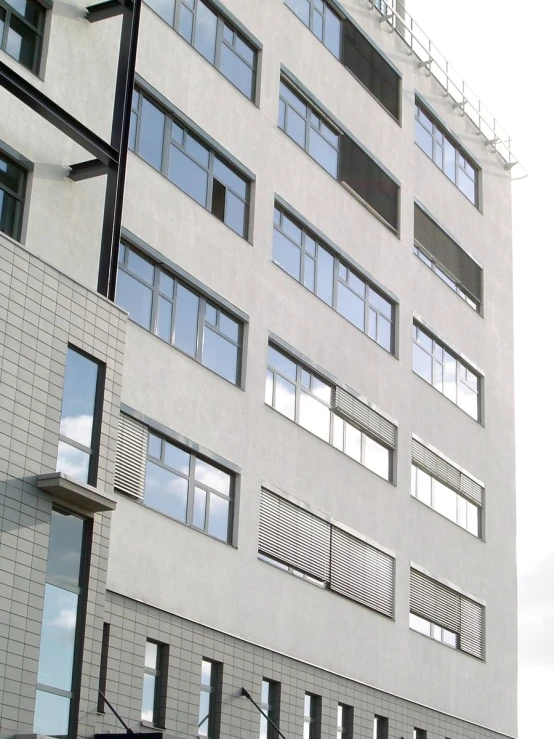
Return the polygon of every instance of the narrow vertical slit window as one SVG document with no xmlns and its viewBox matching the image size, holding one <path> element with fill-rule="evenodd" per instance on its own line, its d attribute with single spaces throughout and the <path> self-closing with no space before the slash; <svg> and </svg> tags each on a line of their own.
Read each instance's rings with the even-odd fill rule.
<svg viewBox="0 0 554 739">
<path fill-rule="evenodd" d="M 373 739 L 388 739 L 388 718 L 378 715 L 374 715 Z"/>
<path fill-rule="evenodd" d="M 147 639 L 145 648 L 142 705 L 141 712 L 141 720 L 158 727 L 163 726 L 162 689 L 162 659 L 163 651 L 167 647 Z"/>
<path fill-rule="evenodd" d="M 198 736 L 210 739 L 216 739 L 217 734 L 216 725 L 216 696 L 218 664 L 209 660 L 203 659 L 201 666 L 201 680 L 198 729 Z"/>
<path fill-rule="evenodd" d="M 337 707 L 337 722 L 336 739 L 352 739 L 353 733 L 352 731 L 353 727 L 353 711 L 352 707 L 339 703 Z"/>
<path fill-rule="evenodd" d="M 319 705 L 320 699 L 319 697 L 309 693 L 305 693 L 304 702 L 303 735 L 303 739 L 320 739 L 319 714 Z"/>
<path fill-rule="evenodd" d="M 79 517 L 54 508 L 52 512 L 39 656 L 33 732 L 38 734 L 63 737 L 68 735 L 76 720 L 81 652 L 78 635 L 82 630 L 84 618 L 84 604 L 86 588 L 85 553 L 87 534 L 85 521 Z"/>
<path fill-rule="evenodd" d="M 278 697 L 278 684 L 273 681 L 264 678 L 262 682 L 260 706 L 268 718 L 268 719 L 262 714 L 260 718 L 260 739 L 277 739 L 278 735 L 275 726 L 279 726 Z"/>
<path fill-rule="evenodd" d="M 26 170 L 0 150 L 0 231 L 18 241 L 21 237 L 21 233 L 27 174 Z M 0 39 L 2 36 L 2 4 L 0 0 Z"/>
<path fill-rule="evenodd" d="M 102 401 L 103 371 L 104 367 L 97 361 L 69 346 L 67 351 L 61 415 L 60 438 L 58 447 L 57 470 L 82 483 L 95 485 L 96 481 Z"/>
</svg>

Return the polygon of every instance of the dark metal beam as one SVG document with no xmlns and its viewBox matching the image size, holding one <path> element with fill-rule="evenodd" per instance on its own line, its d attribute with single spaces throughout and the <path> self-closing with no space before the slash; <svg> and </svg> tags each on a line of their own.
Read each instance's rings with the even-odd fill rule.
<svg viewBox="0 0 554 739">
<path fill-rule="evenodd" d="M 117 166 L 119 161 L 118 151 L 114 146 L 109 144 L 36 88 L 3 62 L 0 61 L 0 86 L 6 89 L 28 106 L 86 150 L 94 157 L 105 165 Z"/>
<path fill-rule="evenodd" d="M 133 0 L 104 0 L 104 1 L 87 7 L 87 13 L 86 20 L 92 23 L 118 16 L 127 11 L 132 12 L 133 4 Z"/>
<path fill-rule="evenodd" d="M 76 182 L 95 177 L 107 174 L 109 169 L 109 167 L 103 164 L 98 159 L 88 160 L 89 161 L 80 162 L 70 166 L 70 179 Z"/>
</svg>

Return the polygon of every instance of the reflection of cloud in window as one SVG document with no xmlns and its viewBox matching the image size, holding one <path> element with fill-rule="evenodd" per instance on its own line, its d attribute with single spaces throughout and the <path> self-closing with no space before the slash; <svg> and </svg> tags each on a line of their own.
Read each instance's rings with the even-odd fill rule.
<svg viewBox="0 0 554 739">
<path fill-rule="evenodd" d="M 88 447 L 91 443 L 93 420 L 93 416 L 84 414 L 77 416 L 69 416 L 62 419 L 60 429 L 62 435 Z"/>
<path fill-rule="evenodd" d="M 222 471 L 207 463 L 202 460 L 198 459 L 196 461 L 195 476 L 195 481 L 227 495 L 229 494 L 230 484 L 230 476 Z"/>
<path fill-rule="evenodd" d="M 72 478 L 85 482 L 88 477 L 89 459 L 89 455 L 82 451 L 60 441 L 58 451 L 57 470 L 67 475 Z"/>
</svg>

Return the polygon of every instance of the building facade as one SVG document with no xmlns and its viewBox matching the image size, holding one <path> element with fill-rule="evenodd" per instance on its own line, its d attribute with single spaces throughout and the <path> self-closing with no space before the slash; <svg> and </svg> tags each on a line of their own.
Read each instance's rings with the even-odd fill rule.
<svg viewBox="0 0 554 739">
<path fill-rule="evenodd" d="M 403 8 L 368 0 L 146 0 L 141 10 L 115 301 L 97 292 L 106 182 L 104 177 L 69 178 L 71 164 L 88 158 L 82 146 L 0 86 L 0 328 L 2 332 L 0 428 L 0 738 L 33 735 L 84 737 L 134 733 L 215 739 L 329 739 L 496 739 L 515 736 L 517 665 L 510 165 L 417 53 Z M 105 140 L 110 140 L 121 20 L 117 17 L 90 24 L 82 0 L 0 0 L 0 64 Z"/>
</svg>

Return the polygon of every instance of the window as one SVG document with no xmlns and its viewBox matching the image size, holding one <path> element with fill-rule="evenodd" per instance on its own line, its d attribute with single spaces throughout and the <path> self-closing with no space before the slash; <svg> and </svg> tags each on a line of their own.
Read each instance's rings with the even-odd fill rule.
<svg viewBox="0 0 554 739">
<path fill-rule="evenodd" d="M 266 490 L 262 490 L 258 550 L 260 559 L 295 576 L 345 597 L 390 618 L 394 616 L 394 558 L 385 552 L 289 501 Z"/>
<path fill-rule="evenodd" d="M 352 726 L 353 720 L 352 711 L 352 707 L 339 703 L 337 707 L 337 728 L 336 739 L 351 739 L 352 735 Z"/>
<path fill-rule="evenodd" d="M 202 141 L 176 116 L 164 110 L 151 100 L 139 89 L 134 89 L 129 142 L 129 148 L 159 171 L 173 183 L 242 237 L 247 238 L 250 191 L 250 182 L 233 167 Z"/>
<path fill-rule="evenodd" d="M 394 305 L 346 263 L 337 257 L 302 225 L 292 218 L 278 206 L 274 208 L 273 261 L 284 270 L 390 353 L 394 352 Z"/>
<path fill-rule="evenodd" d="M 0 231 L 18 241 L 21 237 L 21 232 L 26 184 L 26 171 L 0 150 Z M 2 38 L 2 16 L 3 8 L 0 0 L 0 38 Z"/>
<path fill-rule="evenodd" d="M 415 238 L 413 252 L 473 309 L 480 313 L 482 301 L 482 268 L 416 204 L 414 211 L 414 234 Z"/>
<path fill-rule="evenodd" d="M 163 684 L 164 672 L 164 664 L 167 660 L 167 646 L 159 644 L 147 639 L 145 650 L 141 720 L 152 724 L 158 727 L 164 727 L 164 688 Z"/>
<path fill-rule="evenodd" d="M 278 735 L 275 726 L 278 726 L 279 718 L 278 704 L 279 696 L 279 684 L 273 681 L 264 678 L 262 681 L 261 698 L 261 708 L 268 718 L 263 715 L 260 718 L 260 739 L 275 739 Z"/>
<path fill-rule="evenodd" d="M 79 517 L 53 508 L 51 522 L 38 667 L 37 685 L 33 732 L 50 736 L 67 736 L 76 718 L 77 704 L 77 676 L 79 670 L 76 666 L 80 660 L 80 646 L 77 634 L 81 631 L 83 619 L 82 601 L 86 588 L 86 574 L 84 570 L 84 553 L 87 534 L 85 521 Z"/>
<path fill-rule="evenodd" d="M 110 623 L 104 622 L 103 627 L 101 649 L 99 683 L 99 689 L 97 705 L 97 713 L 105 713 L 105 701 L 104 697 L 106 693 L 107 675 L 109 651 L 110 629 Z"/>
<path fill-rule="evenodd" d="M 303 739 L 319 739 L 320 735 L 320 722 L 319 718 L 320 710 L 320 697 L 306 692 L 304 700 Z"/>
<path fill-rule="evenodd" d="M 465 652 L 480 659 L 484 659 L 484 606 L 455 590 L 435 580 L 418 570 L 412 568 L 410 572 L 410 628 L 448 646 Z"/>
<path fill-rule="evenodd" d="M 128 311 L 132 320 L 195 359 L 202 364 L 234 384 L 240 385 L 243 325 L 228 313 L 175 278 L 173 274 L 143 256 L 133 248 L 122 242 L 120 246 L 116 294 L 116 303 Z"/>
<path fill-rule="evenodd" d="M 209 660 L 203 659 L 201 667 L 201 683 L 199 713 L 198 736 L 210 739 L 215 739 L 218 734 L 216 727 L 216 695 L 218 688 L 218 673 L 220 668 L 219 664 Z"/>
<path fill-rule="evenodd" d="M 341 20 L 337 13 L 333 10 L 325 0 L 285 0 L 285 3 L 325 46 L 338 58 L 340 58 L 341 44 Z"/>
<path fill-rule="evenodd" d="M 68 346 L 66 359 L 57 465 L 57 470 L 82 483 L 95 485 L 101 416 L 102 384 L 103 374 L 101 365 L 91 358 Z"/>
<path fill-rule="evenodd" d="M 257 51 L 247 39 L 230 23 L 219 14 L 207 3 L 202 0 L 154 0 L 148 0 L 148 5 L 168 23 L 209 62 L 214 66 L 236 87 L 250 99 L 254 99 L 256 77 Z"/>
<path fill-rule="evenodd" d="M 374 411 L 344 391 L 337 388 L 313 372 L 270 345 L 268 349 L 268 368 L 266 374 L 265 402 L 277 411 L 349 456 L 389 482 L 392 478 L 392 461 L 395 442 L 395 427 Z"/>
<path fill-rule="evenodd" d="M 478 188 L 478 170 L 463 151 L 427 111 L 416 100 L 415 111 L 415 140 L 419 147 L 425 152 L 456 186 L 474 205 L 478 206 L 479 201 Z"/>
<path fill-rule="evenodd" d="M 482 509 L 484 498 L 484 488 L 480 484 L 416 440 L 412 438 L 412 466 L 411 491 L 413 496 L 477 537 L 481 536 Z"/>
<path fill-rule="evenodd" d="M 0 0 L 0 47 L 19 62 L 36 74 L 39 70 L 46 11 L 44 6 L 34 0 Z"/>
<path fill-rule="evenodd" d="M 335 178 L 338 179 L 339 146 L 340 132 L 326 120 L 323 119 L 322 115 L 309 105 L 285 83 L 281 80 L 280 89 L 279 116 L 279 127 L 283 130 L 314 159 Z"/>
<path fill-rule="evenodd" d="M 475 420 L 480 421 L 480 382 L 481 378 L 466 365 L 452 354 L 440 343 L 418 325 L 414 323 L 413 328 L 413 371 L 456 404 Z"/>
<path fill-rule="evenodd" d="M 378 715 L 374 715 L 373 739 L 388 739 L 388 718 Z"/>
<path fill-rule="evenodd" d="M 427 731 L 423 729 L 418 728 L 414 728 L 413 735 L 413 739 L 427 739 Z"/>
<path fill-rule="evenodd" d="M 218 539 L 228 542 L 230 537 L 230 522 L 232 518 L 232 476 L 217 467 L 169 442 L 165 439 L 151 432 L 148 436 L 144 504 L 182 522 L 204 531 Z"/>
</svg>

